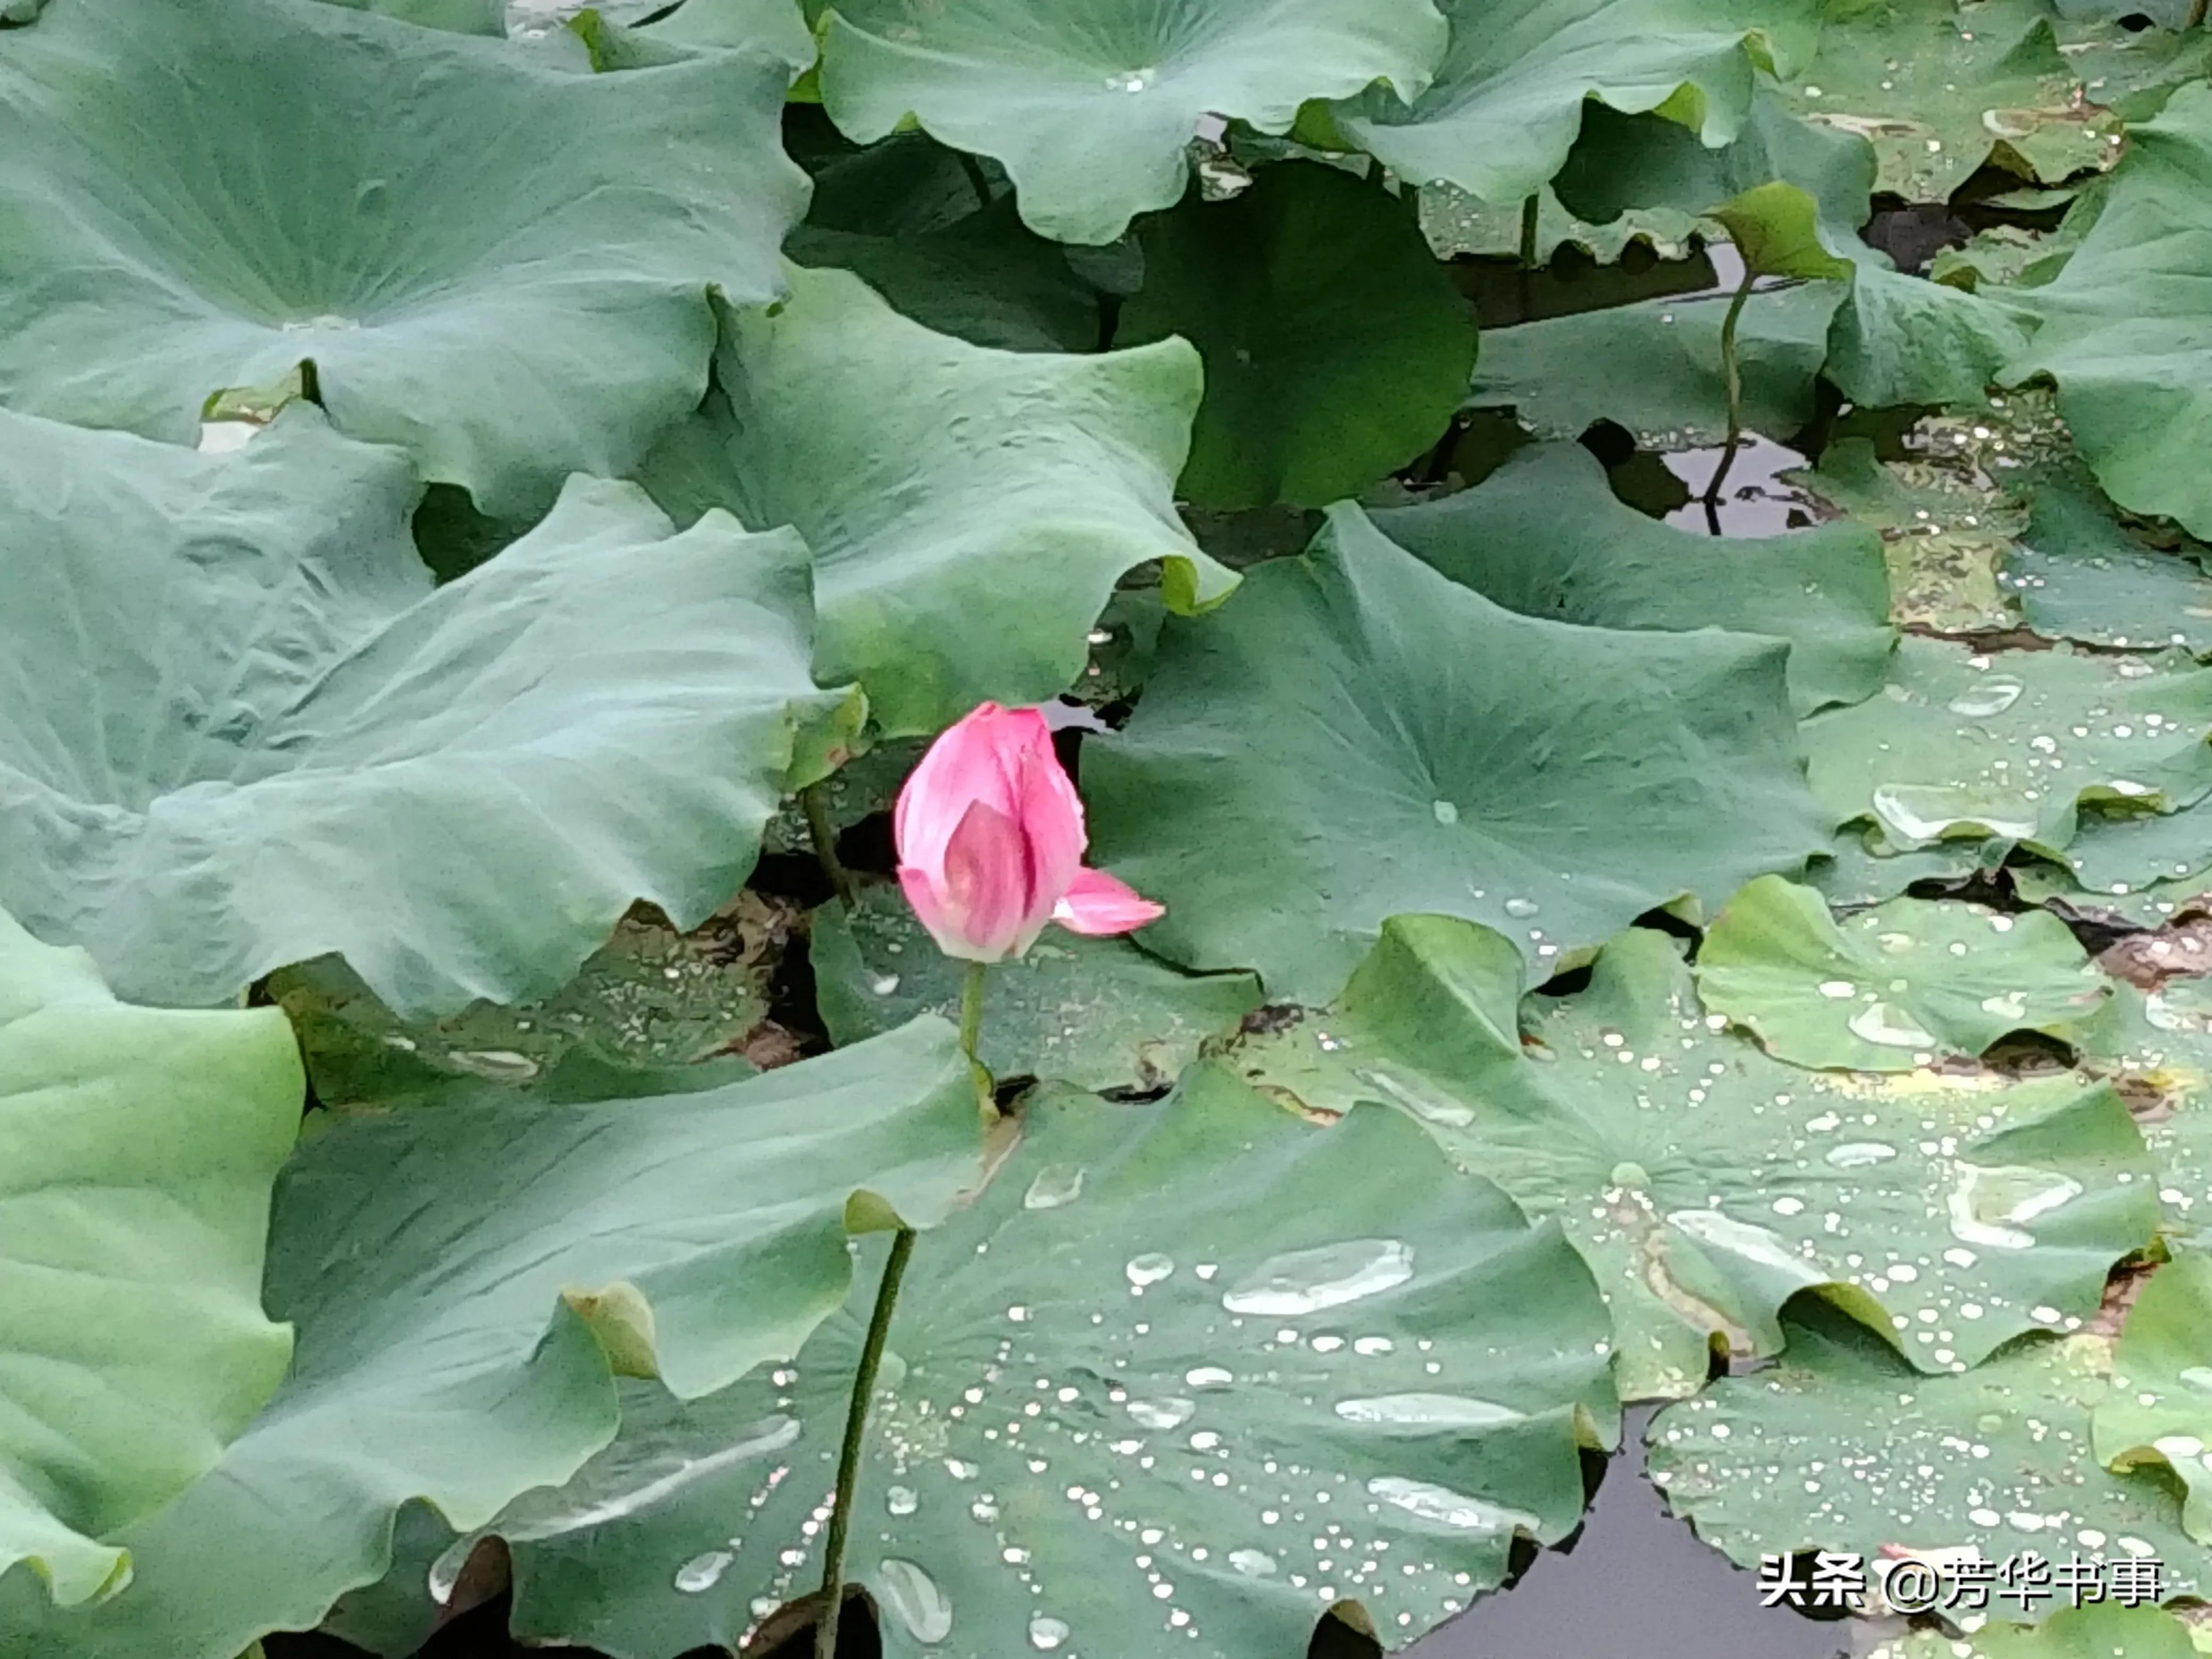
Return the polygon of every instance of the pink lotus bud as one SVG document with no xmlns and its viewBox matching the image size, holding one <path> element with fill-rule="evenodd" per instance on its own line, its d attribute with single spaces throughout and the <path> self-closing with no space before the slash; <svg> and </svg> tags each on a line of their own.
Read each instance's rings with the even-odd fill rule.
<svg viewBox="0 0 2212 1659">
<path fill-rule="evenodd" d="M 1130 932 L 1158 918 L 1164 911 L 1116 879 L 1081 864 L 1087 841 L 1081 802 L 1054 752 L 1048 724 L 1037 708 L 1007 709 L 987 702 L 939 736 L 906 782 L 896 802 L 894 825 L 900 882 L 918 918 L 946 956 L 987 963 L 1024 954 L 1050 921 L 1079 933 L 1108 935 Z"/>
</svg>

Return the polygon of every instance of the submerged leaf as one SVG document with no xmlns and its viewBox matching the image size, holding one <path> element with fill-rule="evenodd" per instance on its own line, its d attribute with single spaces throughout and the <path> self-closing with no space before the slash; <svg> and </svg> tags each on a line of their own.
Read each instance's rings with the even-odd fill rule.
<svg viewBox="0 0 2212 1659">
<path fill-rule="evenodd" d="M 750 537 L 720 514 L 680 535 L 635 486 L 576 478 L 538 527 L 466 577 L 434 590 L 406 532 L 419 485 L 401 454 L 338 439 L 312 410 L 295 410 L 235 455 L 215 455 L 0 413 L 0 617 L 13 644 L 0 673 L 0 899 L 40 933 L 83 943 L 125 994 L 212 1005 L 276 968 L 335 952 L 401 1013 L 448 1011 L 477 997 L 511 1003 L 557 990 L 641 896 L 690 927 L 724 902 L 749 872 L 793 755 L 796 730 L 847 703 L 809 677 L 807 551 L 792 532 Z"/>
<path fill-rule="evenodd" d="M 88 1613 L 49 1616 L 21 1572 L 0 1584 L 0 1641 L 8 1651 L 93 1659 L 230 1659 L 266 1631 L 313 1627 L 340 1593 L 383 1575 L 395 1510 L 420 1498 L 460 1528 L 477 1527 L 528 1489 L 558 1486 L 614 1438 L 619 1422 L 613 1363 L 598 1333 L 620 1331 L 677 1399 L 706 1395 L 798 1351 L 844 1301 L 854 1274 L 846 1229 L 856 1194 L 872 1194 L 910 1226 L 935 1226 L 981 1176 L 972 1079 L 949 1026 L 926 1019 L 872 1042 L 706 1093 L 561 1106 L 475 1083 L 434 1109 L 342 1122 L 306 1144 L 283 1176 L 270 1235 L 269 1303 L 298 1326 L 298 1361 L 276 1400 L 211 1474 L 162 1511 L 118 1534 L 138 1568 L 130 1592 Z M 803 1425 L 790 1416 L 755 1425 L 755 1436 L 789 1444 Z"/>
<path fill-rule="evenodd" d="M 263 1316 L 259 1293 L 271 1187 L 295 1137 L 303 1095 L 300 1066 L 285 1021 L 270 1010 L 193 1013 L 128 1006 L 115 1000 L 82 954 L 39 943 L 0 910 L 0 1572 L 33 1602 L 82 1603 L 125 1588 L 133 1571 L 131 1544 L 113 1536 L 204 1475 L 284 1376 L 292 1334 Z"/>
<path fill-rule="evenodd" d="M 1596 943 L 1647 908 L 1698 895 L 1714 902 L 1752 875 L 1799 867 L 1825 837 L 1799 775 L 1779 642 L 1710 630 L 1687 635 L 1585 628 L 1519 616 L 1436 573 L 1343 505 L 1305 555 L 1256 567 L 1237 601 L 1210 617 L 1168 625 L 1152 678 L 1127 732 L 1085 747 L 1096 860 L 1168 907 L 1146 946 L 1194 968 L 1256 968 L 1271 998 L 1323 1003 L 1336 993 L 1387 917 L 1407 911 L 1462 915 L 1500 927 L 1540 963 Z"/>
</svg>

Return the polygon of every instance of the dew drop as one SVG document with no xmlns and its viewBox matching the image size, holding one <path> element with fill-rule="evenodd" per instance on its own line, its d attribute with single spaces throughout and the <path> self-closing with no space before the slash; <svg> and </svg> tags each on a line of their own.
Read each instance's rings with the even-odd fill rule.
<svg viewBox="0 0 2212 1659">
<path fill-rule="evenodd" d="M 1024 1207 L 1029 1210 L 1045 1210 L 1059 1207 L 1075 1200 L 1081 1194 L 1084 1180 L 1084 1170 L 1079 1166 L 1062 1164 L 1049 1165 L 1039 1171 L 1024 1194 Z"/>
<path fill-rule="evenodd" d="M 1129 1416 L 1142 1427 L 1158 1431 L 1172 1430 L 1195 1415 L 1196 1405 L 1188 1399 L 1170 1396 L 1156 1401 L 1131 1400 L 1125 1407 Z"/>
<path fill-rule="evenodd" d="M 953 1621 L 951 1603 L 944 1590 L 924 1569 L 912 1561 L 892 1557 L 879 1562 L 875 1574 L 876 1586 L 896 1618 L 917 1640 L 927 1645 L 940 1643 L 950 1634 Z"/>
<path fill-rule="evenodd" d="M 1480 1399 L 1438 1394 L 1414 1393 L 1338 1401 L 1334 1407 L 1335 1415 L 1346 1420 L 1361 1424 L 1466 1428 L 1486 1428 L 1523 1420 L 1526 1414 L 1512 1407 Z"/>
<path fill-rule="evenodd" d="M 1509 916 L 1522 919 L 1531 917 L 1538 914 L 1540 907 L 1536 901 L 1524 897 L 1515 896 L 1507 898 L 1504 902 L 1503 908 Z"/>
<path fill-rule="evenodd" d="M 1427 1522 L 1465 1532 L 1498 1533 L 1518 1528 L 1534 1533 L 1542 1523 L 1533 1515 L 1498 1506 L 1437 1485 L 1401 1477 L 1386 1476 L 1370 1479 L 1365 1486 L 1370 1495 Z"/>
<path fill-rule="evenodd" d="M 1827 980 L 1820 982 L 1818 988 L 1821 996 L 1833 1000 L 1848 1000 L 1856 995 L 1857 987 L 1854 982 L 1847 980 Z"/>
<path fill-rule="evenodd" d="M 1414 1277 L 1413 1247 L 1398 1240 L 1358 1239 L 1280 1255 L 1267 1260 L 1221 1297 L 1224 1307 L 1233 1314 L 1297 1317 L 1348 1304 L 1406 1284 Z"/>
<path fill-rule="evenodd" d="M 912 1515 L 917 1510 L 919 1501 L 918 1495 L 914 1489 L 901 1486 L 891 1486 L 886 1492 L 886 1508 L 891 1515 L 902 1516 Z"/>
<path fill-rule="evenodd" d="M 1131 1259 L 1125 1266 L 1125 1276 L 1133 1285 L 1141 1288 L 1164 1280 L 1173 1273 L 1176 1268 L 1172 1259 L 1164 1254 L 1148 1253 Z"/>
<path fill-rule="evenodd" d="M 1278 1564 L 1273 1556 L 1258 1549 L 1244 1548 L 1231 1552 L 1227 1559 L 1233 1570 L 1248 1577 L 1271 1577 L 1278 1571 Z"/>
<path fill-rule="evenodd" d="M 1200 1366 L 1187 1371 L 1184 1379 L 1188 1386 L 1200 1389 L 1229 1386 L 1234 1380 L 1233 1374 L 1226 1369 L 1212 1366 Z"/>
<path fill-rule="evenodd" d="M 1883 1142 L 1865 1141 L 1840 1144 L 1830 1150 L 1825 1162 L 1836 1168 L 1862 1168 L 1887 1162 L 1899 1156 L 1898 1148 Z"/>
<path fill-rule="evenodd" d="M 678 1591 L 688 1594 L 701 1594 L 714 1586 L 734 1558 L 732 1551 L 719 1549 L 702 1553 L 684 1563 L 674 1575 L 673 1586 Z"/>
<path fill-rule="evenodd" d="M 1048 1651 L 1059 1648 L 1069 1635 L 1069 1626 L 1062 1620 L 1040 1613 L 1032 1615 L 1028 1625 L 1028 1637 L 1030 1645 L 1036 1650 Z"/>
<path fill-rule="evenodd" d="M 2033 1246 L 2035 1237 L 2021 1224 L 2060 1207 L 2084 1192 L 2081 1182 L 2060 1172 L 2026 1166 L 1980 1166 L 1962 1163 L 1959 1182 L 1946 1196 L 1951 1232 L 1962 1242 L 1996 1249 L 2022 1249 Z"/>
<path fill-rule="evenodd" d="M 1847 1021 L 1848 1029 L 1863 1040 L 1881 1046 L 1920 1049 L 1934 1046 L 1936 1040 L 1909 1013 L 1885 1001 L 1876 1000 L 1859 1008 Z"/>
<path fill-rule="evenodd" d="M 1459 820 L 1459 811 L 1455 803 L 1440 799 L 1432 801 L 1431 809 L 1435 819 L 1439 824 L 1449 825 L 1455 824 Z"/>
<path fill-rule="evenodd" d="M 1977 683 L 1951 700 L 1948 706 L 1950 711 L 1972 718 L 1984 718 L 2004 713 L 2018 701 L 2025 688 L 2021 679 L 2007 675 L 1990 675 L 1978 679 Z"/>
</svg>

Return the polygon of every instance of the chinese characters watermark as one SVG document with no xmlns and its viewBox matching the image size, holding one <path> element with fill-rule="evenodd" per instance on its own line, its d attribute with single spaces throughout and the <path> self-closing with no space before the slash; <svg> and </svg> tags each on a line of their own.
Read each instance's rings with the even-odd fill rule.
<svg viewBox="0 0 2212 1659">
<path fill-rule="evenodd" d="M 1762 1555 L 1757 1581 L 1762 1604 L 1810 1611 L 1869 1611 L 1870 1589 L 1887 1609 L 1903 1615 L 1934 1612 L 1986 1613 L 2009 1604 L 2031 1615 L 2049 1602 L 2076 1607 L 2107 1601 L 2124 1607 L 2160 1604 L 2166 1594 L 2164 1563 L 2157 1557 L 2084 1557 L 2077 1553 L 2055 1560 L 2031 1549 L 1998 1560 L 1947 1552 L 1939 1556 L 1905 1554 L 1869 1561 L 1859 1554 L 1826 1551 L 1806 1555 Z"/>
</svg>

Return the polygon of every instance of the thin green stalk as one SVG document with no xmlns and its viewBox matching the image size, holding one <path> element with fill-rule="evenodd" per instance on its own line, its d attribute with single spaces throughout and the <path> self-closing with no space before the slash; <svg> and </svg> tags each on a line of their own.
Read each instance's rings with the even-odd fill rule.
<svg viewBox="0 0 2212 1659">
<path fill-rule="evenodd" d="M 1737 331 L 1742 310 L 1752 292 L 1755 277 L 1747 268 L 1725 315 L 1720 337 L 1720 349 L 1727 398 L 1728 416 L 1727 436 L 1721 458 L 1703 497 L 1710 514 L 1717 510 L 1723 487 L 1740 447 L 1743 434 L 1741 377 L 1737 353 Z"/>
<path fill-rule="evenodd" d="M 876 1295 L 874 1306 L 858 1364 L 840 1456 L 833 1508 L 828 1525 L 823 1583 L 823 1606 L 817 1630 L 815 1659 L 835 1659 L 844 1586 L 844 1561 L 860 1462 L 862 1455 L 873 1391 L 898 1293 L 915 1240 L 914 1230 L 902 1227 L 896 1231 Z"/>
<path fill-rule="evenodd" d="M 826 793 L 826 781 L 818 781 L 799 791 L 799 798 L 817 861 L 839 899 L 850 909 L 854 898 L 851 876 L 839 860 L 836 850 L 836 831 L 830 813 Z"/>
<path fill-rule="evenodd" d="M 992 1078 L 978 1055 L 978 1044 L 988 965 L 982 962 L 969 962 L 963 981 L 959 1020 L 960 1043 L 969 1060 L 977 1091 L 979 1105 L 987 1121 L 997 1116 Z"/>
<path fill-rule="evenodd" d="M 1536 265 L 1540 198 L 1539 194 L 1532 194 L 1525 198 L 1522 207 L 1520 222 L 1519 259 L 1524 268 L 1533 269 Z"/>
</svg>

